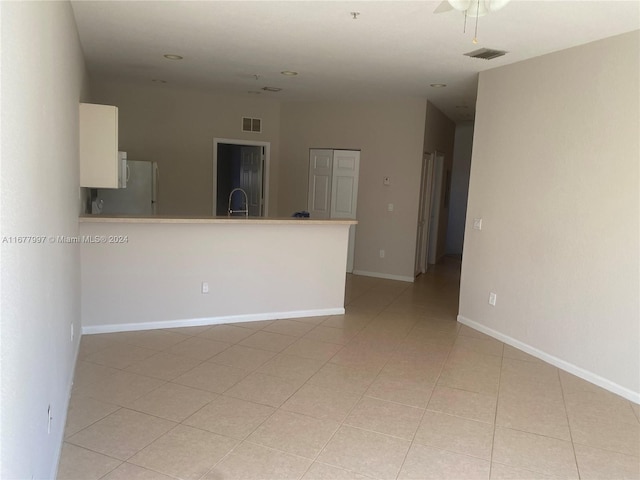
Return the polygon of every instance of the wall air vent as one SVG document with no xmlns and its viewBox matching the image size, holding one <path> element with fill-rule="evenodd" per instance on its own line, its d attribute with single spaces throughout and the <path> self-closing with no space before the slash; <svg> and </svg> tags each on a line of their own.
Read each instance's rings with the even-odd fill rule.
<svg viewBox="0 0 640 480">
<path fill-rule="evenodd" d="M 472 58 L 477 58 L 486 60 L 490 60 L 504 55 L 508 52 L 505 51 L 495 50 L 492 49 L 482 48 L 477 50 L 463 54 Z"/>
<path fill-rule="evenodd" d="M 245 132 L 261 133 L 261 127 L 262 123 L 261 119 L 257 118 L 243 117 L 242 120 L 242 131 Z"/>
</svg>

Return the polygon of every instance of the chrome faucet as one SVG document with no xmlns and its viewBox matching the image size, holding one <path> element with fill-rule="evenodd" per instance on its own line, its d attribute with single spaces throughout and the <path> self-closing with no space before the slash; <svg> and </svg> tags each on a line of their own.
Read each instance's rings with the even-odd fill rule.
<svg viewBox="0 0 640 480">
<path fill-rule="evenodd" d="M 249 213 L 248 206 L 248 200 L 247 193 L 241 188 L 234 188 L 230 193 L 228 203 L 228 214 L 229 218 L 233 213 L 244 213 L 247 218 Z M 244 210 L 231 210 L 231 203 L 233 195 L 236 191 L 241 191 L 244 196 Z"/>
</svg>

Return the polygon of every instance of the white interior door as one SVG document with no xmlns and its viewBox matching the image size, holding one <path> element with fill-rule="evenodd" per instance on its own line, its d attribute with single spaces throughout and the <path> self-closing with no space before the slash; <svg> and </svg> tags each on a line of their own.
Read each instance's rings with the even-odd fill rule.
<svg viewBox="0 0 640 480">
<path fill-rule="evenodd" d="M 333 150 L 327 149 L 310 149 L 308 201 L 307 211 L 309 211 L 311 218 L 324 219 L 329 219 L 331 216 L 331 193 L 332 181 L 333 159 Z"/>
<path fill-rule="evenodd" d="M 333 162 L 331 204 L 331 218 L 339 218 L 356 219 L 358 184 L 360 155 L 360 151 L 348 150 L 334 150 L 333 155 Z M 346 272 L 351 273 L 354 267 L 355 241 L 356 225 L 351 225 L 349 232 L 347 263 Z"/>
<path fill-rule="evenodd" d="M 428 237 L 428 260 L 429 264 L 435 264 L 437 261 L 437 245 L 442 194 L 443 188 L 443 180 L 444 158 L 441 154 L 435 153 L 434 160 L 432 190 L 430 206 Z"/>
<path fill-rule="evenodd" d="M 262 148 L 257 146 L 244 146 L 240 147 L 241 157 L 240 186 L 247 193 L 249 216 L 262 216 L 263 197 L 262 193 L 263 173 L 263 161 Z"/>
<path fill-rule="evenodd" d="M 428 267 L 427 256 L 427 249 L 429 234 L 429 222 L 431 199 L 431 195 L 433 180 L 433 170 L 434 158 L 433 154 L 424 154 L 421 176 L 421 181 L 417 230 L 416 252 L 415 271 L 416 276 L 427 271 Z"/>
</svg>

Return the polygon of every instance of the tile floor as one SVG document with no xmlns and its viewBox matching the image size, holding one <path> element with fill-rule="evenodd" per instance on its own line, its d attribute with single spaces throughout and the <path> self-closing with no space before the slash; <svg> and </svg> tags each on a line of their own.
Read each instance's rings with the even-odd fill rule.
<svg viewBox="0 0 640 480">
<path fill-rule="evenodd" d="M 459 275 L 459 262 L 449 259 L 413 284 L 354 276 L 347 277 L 346 315 L 338 316 L 86 336 L 82 338 L 58 479 L 228 479 L 578 479 L 640 479 L 640 407 L 456 322 Z"/>
</svg>

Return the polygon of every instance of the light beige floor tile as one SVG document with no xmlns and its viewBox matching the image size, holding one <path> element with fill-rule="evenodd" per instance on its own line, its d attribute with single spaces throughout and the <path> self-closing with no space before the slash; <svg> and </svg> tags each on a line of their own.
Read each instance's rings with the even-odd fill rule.
<svg viewBox="0 0 640 480">
<path fill-rule="evenodd" d="M 326 327 L 341 328 L 355 330 L 362 329 L 374 319 L 369 314 L 355 314 L 351 315 L 345 314 L 347 315 L 337 315 L 329 317 L 320 324 Z"/>
<path fill-rule="evenodd" d="M 248 371 L 228 366 L 205 362 L 173 380 L 173 382 L 198 389 L 205 390 L 216 393 L 222 393 L 232 387 L 250 373 Z"/>
<path fill-rule="evenodd" d="M 294 381 L 305 381 L 320 369 L 324 365 L 325 361 L 311 359 L 292 355 L 282 354 L 278 354 L 260 367 L 257 371 L 263 373 Z"/>
<path fill-rule="evenodd" d="M 250 371 L 254 371 L 274 356 L 274 352 L 238 345 L 234 345 L 211 358 L 209 361 L 215 363 L 239 368 Z"/>
<path fill-rule="evenodd" d="M 351 470 L 374 478 L 385 479 L 395 478 L 399 471 L 410 445 L 409 441 L 343 425 L 329 442 L 318 458 L 318 461 Z"/>
<path fill-rule="evenodd" d="M 265 331 L 299 337 L 302 336 L 314 328 L 314 324 L 285 319 L 286 320 L 276 320 L 268 326 L 263 329 Z"/>
<path fill-rule="evenodd" d="M 601 450 L 577 444 L 575 446 L 575 453 L 581 480 L 623 479 L 636 480 L 640 477 L 640 459 L 636 456 L 632 456 Z"/>
<path fill-rule="evenodd" d="M 74 395 L 78 395 L 84 397 L 89 397 L 109 403 L 123 406 L 146 394 L 162 385 L 165 381 L 123 371 L 119 371 L 104 379 L 99 383 L 94 383 L 84 387 L 78 387 L 75 391 Z"/>
<path fill-rule="evenodd" d="M 271 407 L 225 396 L 220 396 L 185 420 L 184 424 L 219 434 L 239 439 L 244 439 L 269 417 L 276 410 Z"/>
<path fill-rule="evenodd" d="M 241 399 L 274 407 L 278 407 L 284 403 L 299 388 L 299 384 L 277 377 L 256 373 L 252 373 L 226 392 L 227 396 Z"/>
<path fill-rule="evenodd" d="M 80 397 L 73 395 L 70 400 L 67 415 L 64 437 L 68 437 L 76 433 L 112 413 L 120 408 L 119 406 L 107 403 L 88 397 Z"/>
<path fill-rule="evenodd" d="M 144 331 L 126 332 L 126 335 L 123 339 L 124 342 L 141 347 L 159 350 L 164 350 L 190 337 L 183 334 L 171 332 L 164 330 L 148 330 Z"/>
<path fill-rule="evenodd" d="M 283 404 L 281 408 L 288 411 L 299 413 L 320 419 L 329 419 L 340 422 L 344 420 L 350 411 L 358 401 L 361 396 L 358 395 L 317 386 L 310 384 L 306 384 Z"/>
<path fill-rule="evenodd" d="M 97 383 L 119 371 L 118 369 L 80 360 L 76 364 L 73 383 L 75 387 L 85 386 L 93 383 Z"/>
<path fill-rule="evenodd" d="M 578 474 L 574 456 L 573 448 L 570 442 L 500 427 L 496 427 L 494 439 L 493 461 L 503 464 L 536 472 L 576 479 L 578 478 Z"/>
<path fill-rule="evenodd" d="M 510 358 L 504 358 L 502 363 L 501 382 L 507 383 L 513 385 L 526 384 L 534 384 L 551 388 L 560 388 L 560 381 L 557 367 L 541 362 L 538 363 L 534 362 L 518 360 Z"/>
<path fill-rule="evenodd" d="M 505 344 L 504 347 L 503 357 L 523 361 L 527 361 L 537 363 L 544 363 L 543 361 L 516 348 Z"/>
<path fill-rule="evenodd" d="M 429 446 L 462 454 L 490 460 L 493 440 L 493 425 L 437 412 L 426 411 L 415 437 L 415 442 Z"/>
<path fill-rule="evenodd" d="M 323 387 L 333 389 L 336 391 L 346 391 L 357 394 L 363 394 L 373 382 L 377 374 L 375 371 L 365 370 L 328 363 L 323 366 L 317 373 L 308 380 L 309 383 Z"/>
<path fill-rule="evenodd" d="M 322 325 L 318 325 L 312 330 L 306 334 L 305 334 L 303 338 L 313 340 L 337 344 L 344 345 L 350 341 L 358 332 L 360 328 L 339 328 L 327 327 Z"/>
<path fill-rule="evenodd" d="M 639 422 L 640 422 L 640 405 L 638 404 L 632 403 L 630 402 L 632 410 L 633 410 Z"/>
<path fill-rule="evenodd" d="M 62 447 L 61 455 L 58 469 L 57 480 L 87 480 L 98 479 L 120 465 L 121 461 L 65 442 Z"/>
<path fill-rule="evenodd" d="M 131 458 L 128 462 L 186 480 L 198 480 L 238 444 L 238 440 L 182 425 L 179 425 L 158 439 Z"/>
<path fill-rule="evenodd" d="M 403 344 L 410 348 L 418 348 L 426 344 L 433 344 L 451 347 L 453 346 L 457 337 L 457 333 L 455 325 L 445 328 L 438 327 L 416 328 L 404 339 Z"/>
<path fill-rule="evenodd" d="M 301 338 L 284 350 L 282 353 L 323 361 L 327 361 L 337 353 L 342 347 L 341 345 L 313 340 L 305 338 Z"/>
<path fill-rule="evenodd" d="M 302 480 L 366 480 L 370 478 L 363 475 L 336 467 L 316 462 L 314 462 L 302 478 Z"/>
<path fill-rule="evenodd" d="M 293 343 L 297 341 L 298 337 L 263 331 L 262 330 L 254 333 L 250 336 L 238 343 L 242 345 L 277 353 L 281 352 Z"/>
<path fill-rule="evenodd" d="M 181 327 L 169 328 L 163 330 L 166 332 L 176 333 L 191 336 L 196 336 L 210 329 L 212 325 L 204 325 L 202 326 L 197 326 Z"/>
<path fill-rule="evenodd" d="M 425 410 L 418 408 L 399 404 L 368 397 L 363 397 L 353 409 L 344 422 L 345 424 L 401 438 L 408 440 L 412 440 Z"/>
<path fill-rule="evenodd" d="M 595 420 L 589 417 L 569 415 L 569 421 L 572 437 L 574 444 L 580 444 L 592 447 L 634 456 L 640 458 L 640 425 L 620 422 L 609 421 L 606 417 Z"/>
<path fill-rule="evenodd" d="M 545 386 L 539 386 L 532 392 L 527 389 L 504 389 L 502 384 L 497 407 L 496 425 L 570 441 L 571 437 L 565 406 L 561 393 L 554 395 L 548 393 L 544 394 L 537 393 Z"/>
<path fill-rule="evenodd" d="M 175 355 L 164 352 L 160 352 L 143 360 L 135 363 L 126 368 L 126 371 L 134 373 L 164 380 L 171 380 L 184 373 L 190 370 L 202 362 L 199 360 L 184 356 Z"/>
<path fill-rule="evenodd" d="M 151 349 L 123 343 L 117 343 L 112 346 L 89 355 L 85 357 L 85 361 L 119 369 L 123 369 L 133 364 L 157 353 L 159 351 Z"/>
<path fill-rule="evenodd" d="M 491 337 L 466 325 L 460 325 L 459 333 L 461 336 L 465 336 L 479 339 L 490 340 L 495 340 Z"/>
<path fill-rule="evenodd" d="M 475 392 L 490 395 L 496 395 L 498 392 L 500 373 L 499 368 L 480 364 L 456 365 L 451 365 L 447 363 L 444 367 L 436 385 Z M 500 357 L 492 357 L 498 359 Z"/>
<path fill-rule="evenodd" d="M 397 478 L 401 480 L 441 480 L 446 479 L 467 480 L 489 480 L 490 463 L 485 460 L 445 451 L 418 444 L 413 444 L 402 467 L 401 471 Z"/>
<path fill-rule="evenodd" d="M 245 480 L 288 479 L 297 479 L 301 477 L 311 464 L 311 460 L 270 449 L 266 447 L 245 442 L 239 446 L 208 473 L 202 480 L 240 479 Z"/>
<path fill-rule="evenodd" d="M 384 367 L 391 357 L 391 353 L 382 353 L 379 348 L 354 344 L 350 344 L 342 349 L 335 355 L 331 358 L 330 363 L 350 367 L 378 372 Z"/>
<path fill-rule="evenodd" d="M 127 409 L 121 409 L 68 438 L 68 442 L 122 460 L 126 460 L 137 452 L 174 427 L 176 423 Z"/>
<path fill-rule="evenodd" d="M 177 355 L 182 355 L 204 361 L 225 350 L 232 345 L 229 343 L 217 341 L 195 336 L 183 341 L 171 347 L 167 352 Z"/>
<path fill-rule="evenodd" d="M 494 462 L 491 466 L 491 471 L 490 480 L 562 480 L 563 477 L 548 475 L 538 472 L 534 472 L 504 465 Z"/>
<path fill-rule="evenodd" d="M 384 367 L 382 373 L 393 376 L 397 378 L 402 378 L 420 381 L 424 383 L 435 384 L 442 370 L 443 365 L 440 361 L 430 360 L 420 355 L 394 355 Z"/>
<path fill-rule="evenodd" d="M 598 386 L 562 370 L 558 370 L 559 375 L 563 390 L 566 395 L 584 392 L 595 393 L 610 393 Z"/>
<path fill-rule="evenodd" d="M 581 417 L 586 419 L 599 420 L 615 423 L 621 423 L 633 425 L 638 424 L 637 419 L 629 401 L 610 392 L 599 389 L 599 390 L 568 393 L 564 395 L 567 411 L 571 418 Z"/>
<path fill-rule="evenodd" d="M 273 320 L 263 320 L 261 321 L 254 321 L 240 322 L 232 323 L 229 325 L 256 330 L 261 330 L 273 323 Z"/>
<path fill-rule="evenodd" d="M 115 345 L 116 341 L 107 334 L 84 334 L 81 338 L 78 355 L 78 359 L 80 360 L 88 355 Z"/>
<path fill-rule="evenodd" d="M 294 320 L 298 322 L 310 324 L 315 325 L 319 325 L 323 323 L 327 318 L 330 318 L 327 316 L 314 316 L 310 317 L 297 317 L 292 320 Z"/>
<path fill-rule="evenodd" d="M 453 347 L 459 348 L 463 348 L 483 354 L 489 355 L 502 356 L 504 344 L 501 342 L 492 338 L 478 338 L 470 336 L 458 335 Z"/>
<path fill-rule="evenodd" d="M 316 457 L 338 428 L 340 423 L 330 420 L 322 420 L 299 414 L 278 410 L 247 438 L 248 441 L 296 455 L 312 459 Z"/>
<path fill-rule="evenodd" d="M 150 470 L 126 462 L 124 463 L 104 477 L 102 477 L 102 480 L 173 480 L 173 478 L 157 472 Z"/>
<path fill-rule="evenodd" d="M 445 413 L 461 417 L 488 423 L 494 423 L 497 399 L 497 395 L 489 395 L 440 386 L 436 386 L 428 403 L 427 409 L 433 411 Z"/>
<path fill-rule="evenodd" d="M 141 397 L 126 406 L 130 409 L 167 419 L 176 422 L 180 422 L 216 398 L 217 394 L 173 383 L 166 383 L 155 390 Z"/>
<path fill-rule="evenodd" d="M 424 408 L 426 407 L 434 387 L 433 383 L 426 381 L 403 378 L 395 375 L 387 374 L 383 371 L 377 377 L 365 393 L 367 396 L 415 407 Z"/>
<path fill-rule="evenodd" d="M 250 328 L 241 327 L 234 325 L 215 325 L 198 336 L 221 342 L 234 344 L 253 334 L 254 330 Z"/>
</svg>

